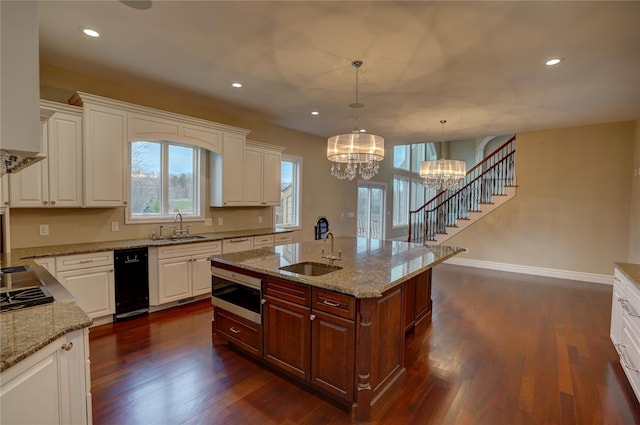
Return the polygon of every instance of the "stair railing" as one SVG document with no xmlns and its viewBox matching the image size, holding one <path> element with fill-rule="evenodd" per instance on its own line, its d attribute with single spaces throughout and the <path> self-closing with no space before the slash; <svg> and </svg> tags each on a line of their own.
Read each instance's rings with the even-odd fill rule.
<svg viewBox="0 0 640 425">
<path fill-rule="evenodd" d="M 409 212 L 408 242 L 422 242 L 435 241 L 438 233 L 446 233 L 446 226 L 456 226 L 458 219 L 469 219 L 469 211 L 479 211 L 482 203 L 491 203 L 493 195 L 504 195 L 506 187 L 513 186 L 515 177 L 515 135 L 468 171 L 459 189 L 448 191 L 441 191 L 419 208 Z"/>
</svg>

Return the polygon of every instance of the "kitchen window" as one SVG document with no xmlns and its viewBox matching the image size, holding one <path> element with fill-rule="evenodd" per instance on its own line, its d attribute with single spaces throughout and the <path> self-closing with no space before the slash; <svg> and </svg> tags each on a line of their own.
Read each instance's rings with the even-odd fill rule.
<svg viewBox="0 0 640 425">
<path fill-rule="evenodd" d="M 301 178 L 302 158 L 282 155 L 281 164 L 281 204 L 274 209 L 275 223 L 276 227 L 293 228 L 300 226 L 300 184 Z"/>
<path fill-rule="evenodd" d="M 203 207 L 204 199 L 202 184 L 203 159 L 200 148 L 166 141 L 135 141 L 130 144 L 130 196 L 127 217 L 128 221 L 148 222 L 172 220 L 179 211 L 184 219 L 195 218 L 200 219 L 204 217 Z"/>
</svg>

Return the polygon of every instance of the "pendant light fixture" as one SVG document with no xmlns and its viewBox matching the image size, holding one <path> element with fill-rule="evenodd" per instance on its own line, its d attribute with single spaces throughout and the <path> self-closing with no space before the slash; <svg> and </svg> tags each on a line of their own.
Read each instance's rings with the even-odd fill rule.
<svg viewBox="0 0 640 425">
<path fill-rule="evenodd" d="M 457 189 L 460 185 L 466 174 L 466 163 L 463 161 L 446 159 L 442 159 L 423 161 L 420 166 L 420 177 L 424 179 L 423 182 L 424 186 L 439 191 Z M 441 120 L 442 129 L 441 152 L 444 150 L 444 127 L 447 121 Z"/>
<path fill-rule="evenodd" d="M 368 133 L 362 130 L 357 127 L 357 114 L 355 120 L 355 126 L 352 132 L 333 136 L 328 139 L 327 150 L 327 158 L 334 163 L 331 168 L 331 174 L 339 180 L 352 180 L 359 173 L 362 179 L 367 180 L 371 179 L 379 170 L 379 163 L 384 157 L 384 138 L 380 136 Z M 353 60 L 352 65 L 356 70 L 356 90 L 355 103 L 348 105 L 352 108 L 356 109 L 363 108 L 365 104 L 358 102 L 358 72 L 363 63 L 361 60 Z"/>
</svg>

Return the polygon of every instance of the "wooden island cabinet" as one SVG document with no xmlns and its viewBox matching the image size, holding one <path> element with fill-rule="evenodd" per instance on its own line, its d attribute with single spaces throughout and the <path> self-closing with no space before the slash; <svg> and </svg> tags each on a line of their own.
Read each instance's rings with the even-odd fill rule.
<svg viewBox="0 0 640 425">
<path fill-rule="evenodd" d="M 402 384 L 405 378 L 404 355 L 405 333 L 422 320 L 431 318 L 431 267 L 458 252 L 457 248 L 441 249 L 438 256 L 426 255 L 433 252 L 424 246 L 404 243 L 401 250 L 391 241 L 374 251 L 374 258 L 388 249 L 391 260 L 424 258 L 419 267 L 408 268 L 402 276 L 397 269 L 384 278 L 371 269 L 367 258 L 364 265 L 357 260 L 363 253 L 354 238 L 336 238 L 340 243 L 344 260 L 346 251 L 353 254 L 352 261 L 345 260 L 338 270 L 322 276 L 305 276 L 280 270 L 292 261 L 285 258 L 285 253 L 297 252 L 292 258 L 297 261 L 311 259 L 305 251 L 321 253 L 322 244 L 313 242 L 272 247 L 212 257 L 212 267 L 245 273 L 262 280 L 262 323 L 254 323 L 218 307 L 214 307 L 213 333 L 224 341 L 305 386 L 330 398 L 350 412 L 353 422 L 369 421 Z M 400 277 L 386 284 L 376 285 L 376 279 L 389 280 L 396 276 Z M 358 273 L 358 267 L 367 267 L 367 273 Z"/>
</svg>

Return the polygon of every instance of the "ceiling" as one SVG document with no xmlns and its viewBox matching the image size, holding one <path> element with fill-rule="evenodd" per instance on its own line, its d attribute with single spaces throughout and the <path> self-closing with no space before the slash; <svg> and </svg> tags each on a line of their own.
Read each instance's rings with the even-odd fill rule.
<svg viewBox="0 0 640 425">
<path fill-rule="evenodd" d="M 640 118 L 640 1 L 552 1 L 441 2 L 377 1 L 149 1 L 133 2 L 107 1 L 39 1 L 41 62 L 146 88 L 189 96 L 202 103 L 242 113 L 289 128 L 324 137 L 351 131 L 356 126 L 381 135 L 391 144 L 441 139 L 440 119 L 448 120 L 445 135 L 451 140 Z M 358 101 L 366 105 L 362 110 L 348 107 L 355 102 L 356 70 L 350 64 L 355 58 L 365 62 L 359 70 Z M 102 33 L 100 38 L 90 39 L 79 30 L 88 26 Z M 552 57 L 563 57 L 561 64 L 548 68 L 543 62 Z M 240 90 L 230 87 L 235 80 L 245 84 Z"/>
</svg>

